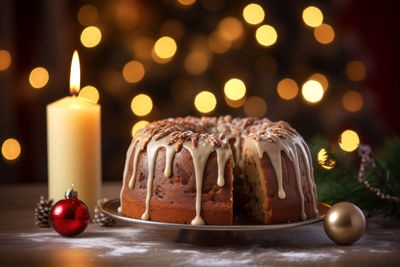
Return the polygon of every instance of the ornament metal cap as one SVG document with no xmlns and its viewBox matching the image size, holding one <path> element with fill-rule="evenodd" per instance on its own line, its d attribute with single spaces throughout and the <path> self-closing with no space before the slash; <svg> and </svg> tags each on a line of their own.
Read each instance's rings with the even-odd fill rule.
<svg viewBox="0 0 400 267">
<path fill-rule="evenodd" d="M 72 183 L 71 188 L 66 191 L 65 194 L 65 198 L 77 198 L 78 196 L 78 192 L 74 190 L 73 189 L 74 183 Z"/>
</svg>

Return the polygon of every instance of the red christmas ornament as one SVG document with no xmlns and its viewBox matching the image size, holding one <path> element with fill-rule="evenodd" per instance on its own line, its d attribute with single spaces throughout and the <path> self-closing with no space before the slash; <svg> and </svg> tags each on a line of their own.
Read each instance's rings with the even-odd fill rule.
<svg viewBox="0 0 400 267">
<path fill-rule="evenodd" d="M 53 228 L 60 234 L 64 236 L 69 237 L 80 234 L 87 226 L 90 218 L 88 209 L 86 205 L 81 201 L 77 197 L 77 192 L 71 188 L 65 192 L 65 199 L 57 202 L 52 208 L 50 212 L 50 222 Z"/>
</svg>

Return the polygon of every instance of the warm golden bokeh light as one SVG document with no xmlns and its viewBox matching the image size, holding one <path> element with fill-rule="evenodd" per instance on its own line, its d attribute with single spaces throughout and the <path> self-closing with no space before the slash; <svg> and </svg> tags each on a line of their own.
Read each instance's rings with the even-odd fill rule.
<svg viewBox="0 0 400 267">
<path fill-rule="evenodd" d="M 186 56 L 184 63 L 185 69 L 190 73 L 194 75 L 198 75 L 202 73 L 207 69 L 209 62 L 206 54 L 200 51 L 193 51 Z"/>
<path fill-rule="evenodd" d="M 355 112 L 360 110 L 363 106 L 363 98 L 361 94 L 359 92 L 355 91 L 349 91 L 344 94 L 342 99 L 342 103 L 345 109 L 351 112 Z"/>
<path fill-rule="evenodd" d="M 270 25 L 261 25 L 256 31 L 256 39 L 258 43 L 264 46 L 270 46 L 276 43 L 277 39 L 277 33 L 275 29 L 275 28 Z"/>
<path fill-rule="evenodd" d="M 339 141 L 339 145 L 341 148 L 343 150 L 347 152 L 351 152 L 357 149 L 360 143 L 359 137 L 357 133 L 355 131 L 349 130 L 345 130 L 340 136 Z"/>
<path fill-rule="evenodd" d="M 308 80 L 310 81 L 305 82 L 302 87 L 302 93 L 303 97 L 307 102 L 312 103 L 312 104 L 317 103 L 322 99 L 324 92 L 322 85 L 317 81 L 313 80 Z"/>
<path fill-rule="evenodd" d="M 176 0 L 181 4 L 187 6 L 194 4 L 196 1 L 197 0 Z"/>
<path fill-rule="evenodd" d="M 208 40 L 208 44 L 211 50 L 216 53 L 223 53 L 229 50 L 231 46 L 231 45 L 230 41 L 228 41 L 222 38 L 218 33 L 219 32 L 214 32 L 209 36 Z"/>
<path fill-rule="evenodd" d="M 243 32 L 243 27 L 240 21 L 237 19 L 233 17 L 228 17 L 226 18 L 225 18 L 219 23 L 218 28 L 218 32 L 219 34 L 224 40 L 232 42 L 238 39 L 242 36 Z"/>
<path fill-rule="evenodd" d="M 309 80 L 314 80 L 320 83 L 325 93 L 328 88 L 329 84 L 327 79 L 326 76 L 320 73 L 316 73 L 312 74 L 309 78 Z"/>
<path fill-rule="evenodd" d="M 242 12 L 244 18 L 247 23 L 255 25 L 260 23 L 264 20 L 265 16 L 265 13 L 263 9 L 260 5 L 254 3 L 250 3 L 252 4 L 248 4 L 243 10 L 243 14 Z"/>
<path fill-rule="evenodd" d="M 130 83 L 136 83 L 142 80 L 145 74 L 145 69 L 142 63 L 138 61 L 131 61 L 127 63 L 126 63 L 124 67 L 123 68 L 122 73 L 125 80 Z"/>
<path fill-rule="evenodd" d="M 11 63 L 11 54 L 6 50 L 0 50 L 0 71 L 6 70 L 10 65 Z"/>
<path fill-rule="evenodd" d="M 173 38 L 172 38 L 168 36 L 164 36 L 160 38 L 159 38 L 154 45 L 154 52 L 159 58 L 164 59 L 168 59 L 173 57 L 177 50 L 177 46 L 176 43 Z"/>
<path fill-rule="evenodd" d="M 364 79 L 366 75 L 366 69 L 365 65 L 361 62 L 356 60 L 349 62 L 346 67 L 346 73 L 349 78 L 350 79 L 354 81 L 360 81 Z"/>
<path fill-rule="evenodd" d="M 173 57 L 167 58 L 163 58 L 157 57 L 159 56 L 155 53 L 154 49 L 152 49 L 151 54 L 151 56 L 154 61 L 155 62 L 159 64 L 165 64 L 171 61 Z"/>
<path fill-rule="evenodd" d="M 321 25 L 323 21 L 323 15 L 320 9 L 314 6 L 308 6 L 303 12 L 302 17 L 305 24 L 311 27 L 317 27 Z"/>
<path fill-rule="evenodd" d="M 88 85 L 81 89 L 79 93 L 79 97 L 85 98 L 86 99 L 94 103 L 97 103 L 99 99 L 99 94 L 98 90 L 94 86 Z"/>
<path fill-rule="evenodd" d="M 227 105 L 231 107 L 236 108 L 243 106 L 247 99 L 246 100 L 246 96 L 238 100 L 232 100 L 226 97 L 226 96 L 225 94 L 224 98 Z"/>
<path fill-rule="evenodd" d="M 83 5 L 79 10 L 77 16 L 78 21 L 81 25 L 86 26 L 93 25 L 96 21 L 98 17 L 98 12 L 96 7 L 92 5 Z"/>
<path fill-rule="evenodd" d="M 139 94 L 132 99 L 131 104 L 131 108 L 134 114 L 138 116 L 144 116 L 150 113 L 153 107 L 153 103 L 151 98 L 148 95 L 144 94 Z"/>
<path fill-rule="evenodd" d="M 231 100 L 238 100 L 244 97 L 246 93 L 246 87 L 243 81 L 234 77 L 226 82 L 224 86 L 224 90 L 225 96 Z"/>
<path fill-rule="evenodd" d="M 196 95 L 194 102 L 194 104 L 197 110 L 202 113 L 208 113 L 214 110 L 216 106 L 217 102 L 216 98 L 214 94 L 208 91 L 203 91 Z"/>
<path fill-rule="evenodd" d="M 244 111 L 247 116 L 256 117 L 263 117 L 265 114 L 267 110 L 267 106 L 265 100 L 262 98 L 257 96 L 253 96 L 248 98 L 244 106 Z"/>
<path fill-rule="evenodd" d="M 31 71 L 29 78 L 29 82 L 33 88 L 39 89 L 45 86 L 49 80 L 49 74 L 47 70 L 45 68 L 41 67 L 37 67 Z"/>
<path fill-rule="evenodd" d="M 297 83 L 292 79 L 288 78 L 284 78 L 278 83 L 277 87 L 277 91 L 279 95 L 282 99 L 289 100 L 290 100 L 296 97 L 299 91 Z"/>
<path fill-rule="evenodd" d="M 329 159 L 328 156 L 327 152 L 325 148 L 321 148 L 317 155 L 317 160 L 321 167 L 325 168 L 325 169 L 329 170 L 333 168 L 336 162 L 334 159 Z"/>
<path fill-rule="evenodd" d="M 2 154 L 2 155 L 5 159 L 11 161 L 17 159 L 20 155 L 21 151 L 21 147 L 19 142 L 16 139 L 10 138 L 3 142 L 1 150 Z"/>
<path fill-rule="evenodd" d="M 88 48 L 92 48 L 96 46 L 100 43 L 102 36 L 100 29 L 94 26 L 88 26 L 90 27 L 86 27 L 82 32 L 80 38 L 82 45 Z"/>
<path fill-rule="evenodd" d="M 132 135 L 133 138 L 134 136 L 138 130 L 142 129 L 145 126 L 149 123 L 148 121 L 142 120 L 137 122 L 133 125 L 131 133 Z"/>
<path fill-rule="evenodd" d="M 322 24 L 319 26 L 314 28 L 314 36 L 318 42 L 322 43 L 323 44 L 327 44 L 331 43 L 334 39 L 335 35 L 333 28 L 330 25 L 326 24 Z"/>
</svg>

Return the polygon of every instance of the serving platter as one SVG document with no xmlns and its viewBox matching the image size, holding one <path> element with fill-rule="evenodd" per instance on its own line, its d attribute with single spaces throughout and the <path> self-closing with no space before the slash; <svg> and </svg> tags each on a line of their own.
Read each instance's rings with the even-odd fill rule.
<svg viewBox="0 0 400 267">
<path fill-rule="evenodd" d="M 330 207 L 331 206 L 325 203 L 319 202 L 317 207 L 319 212 L 319 217 L 313 218 L 298 222 L 274 224 L 266 225 L 250 224 L 241 218 L 234 218 L 234 225 L 198 225 L 182 224 L 161 222 L 153 221 L 149 221 L 131 218 L 117 212 L 120 205 L 120 199 L 116 198 L 105 202 L 101 206 L 101 211 L 110 216 L 118 220 L 143 225 L 152 226 L 160 228 L 184 230 L 218 231 L 250 231 L 271 230 L 292 228 L 297 227 L 304 226 L 316 223 L 323 221 L 326 214 Z"/>
</svg>

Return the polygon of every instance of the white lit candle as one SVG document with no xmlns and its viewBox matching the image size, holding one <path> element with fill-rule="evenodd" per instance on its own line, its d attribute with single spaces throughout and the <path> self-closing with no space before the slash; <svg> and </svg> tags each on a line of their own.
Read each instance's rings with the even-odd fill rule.
<svg viewBox="0 0 400 267">
<path fill-rule="evenodd" d="M 79 59 L 76 50 L 73 56 L 71 67 L 70 86 L 71 96 L 66 97 L 47 105 L 47 131 L 48 153 L 48 182 L 49 198 L 57 201 L 64 198 L 65 191 L 74 183 L 74 188 L 78 193 L 78 197 L 87 205 L 92 216 L 95 207 L 100 196 L 101 178 L 101 144 L 100 119 L 101 109 L 100 105 L 96 104 L 77 96 L 80 88 L 80 72 Z"/>
</svg>

